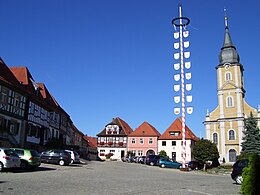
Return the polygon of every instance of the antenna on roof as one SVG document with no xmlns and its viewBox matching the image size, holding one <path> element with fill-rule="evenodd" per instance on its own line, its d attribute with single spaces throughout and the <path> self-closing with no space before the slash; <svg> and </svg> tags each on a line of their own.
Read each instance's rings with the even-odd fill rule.
<svg viewBox="0 0 260 195">
<path fill-rule="evenodd" d="M 227 10 L 228 9 L 224 8 L 224 14 L 225 18 L 224 16 L 225 24 L 225 28 L 228 28 L 228 23 Z"/>
</svg>

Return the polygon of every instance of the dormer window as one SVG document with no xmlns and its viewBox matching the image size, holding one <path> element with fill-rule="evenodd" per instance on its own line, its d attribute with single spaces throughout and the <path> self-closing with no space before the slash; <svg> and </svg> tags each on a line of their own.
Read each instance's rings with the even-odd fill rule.
<svg viewBox="0 0 260 195">
<path fill-rule="evenodd" d="M 171 136 L 179 136 L 180 134 L 179 130 L 178 132 L 171 131 L 173 132 L 169 132 Z"/>
</svg>

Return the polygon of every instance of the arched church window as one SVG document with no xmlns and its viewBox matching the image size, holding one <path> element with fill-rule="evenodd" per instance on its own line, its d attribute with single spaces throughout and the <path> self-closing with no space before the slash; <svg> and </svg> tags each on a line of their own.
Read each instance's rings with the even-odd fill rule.
<svg viewBox="0 0 260 195">
<path fill-rule="evenodd" d="M 218 142 L 218 137 L 217 133 L 213 133 L 213 144 L 214 142 L 217 146 Z"/>
<path fill-rule="evenodd" d="M 228 96 L 226 99 L 226 103 L 227 107 L 234 107 L 234 103 L 233 98 L 232 96 Z"/>
<path fill-rule="evenodd" d="M 232 149 L 230 149 L 229 152 L 229 162 L 235 162 L 236 160 L 236 150 Z"/>
<path fill-rule="evenodd" d="M 234 130 L 229 130 L 229 136 L 228 134 L 229 140 L 235 140 L 235 134 Z"/>
<path fill-rule="evenodd" d="M 232 80 L 232 77 L 231 72 L 226 72 L 225 75 L 225 80 L 228 81 Z"/>
</svg>

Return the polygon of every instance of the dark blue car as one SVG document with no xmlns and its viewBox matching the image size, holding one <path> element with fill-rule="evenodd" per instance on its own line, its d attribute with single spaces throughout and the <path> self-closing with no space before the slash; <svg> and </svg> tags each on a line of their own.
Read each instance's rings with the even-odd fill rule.
<svg viewBox="0 0 260 195">
<path fill-rule="evenodd" d="M 181 163 L 174 161 L 169 160 L 171 159 L 161 158 L 160 158 L 159 162 L 159 166 L 162 168 L 168 167 L 169 168 L 174 168 L 179 169 L 182 165 Z"/>
</svg>

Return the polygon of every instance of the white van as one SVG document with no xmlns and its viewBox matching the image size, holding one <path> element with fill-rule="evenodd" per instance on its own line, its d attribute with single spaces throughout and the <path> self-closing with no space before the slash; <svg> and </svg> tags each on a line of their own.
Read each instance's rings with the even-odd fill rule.
<svg viewBox="0 0 260 195">
<path fill-rule="evenodd" d="M 71 164 L 76 163 L 80 163 L 80 158 L 78 153 L 74 151 L 69 150 L 65 150 L 65 151 L 70 153 L 71 157 Z"/>
</svg>

